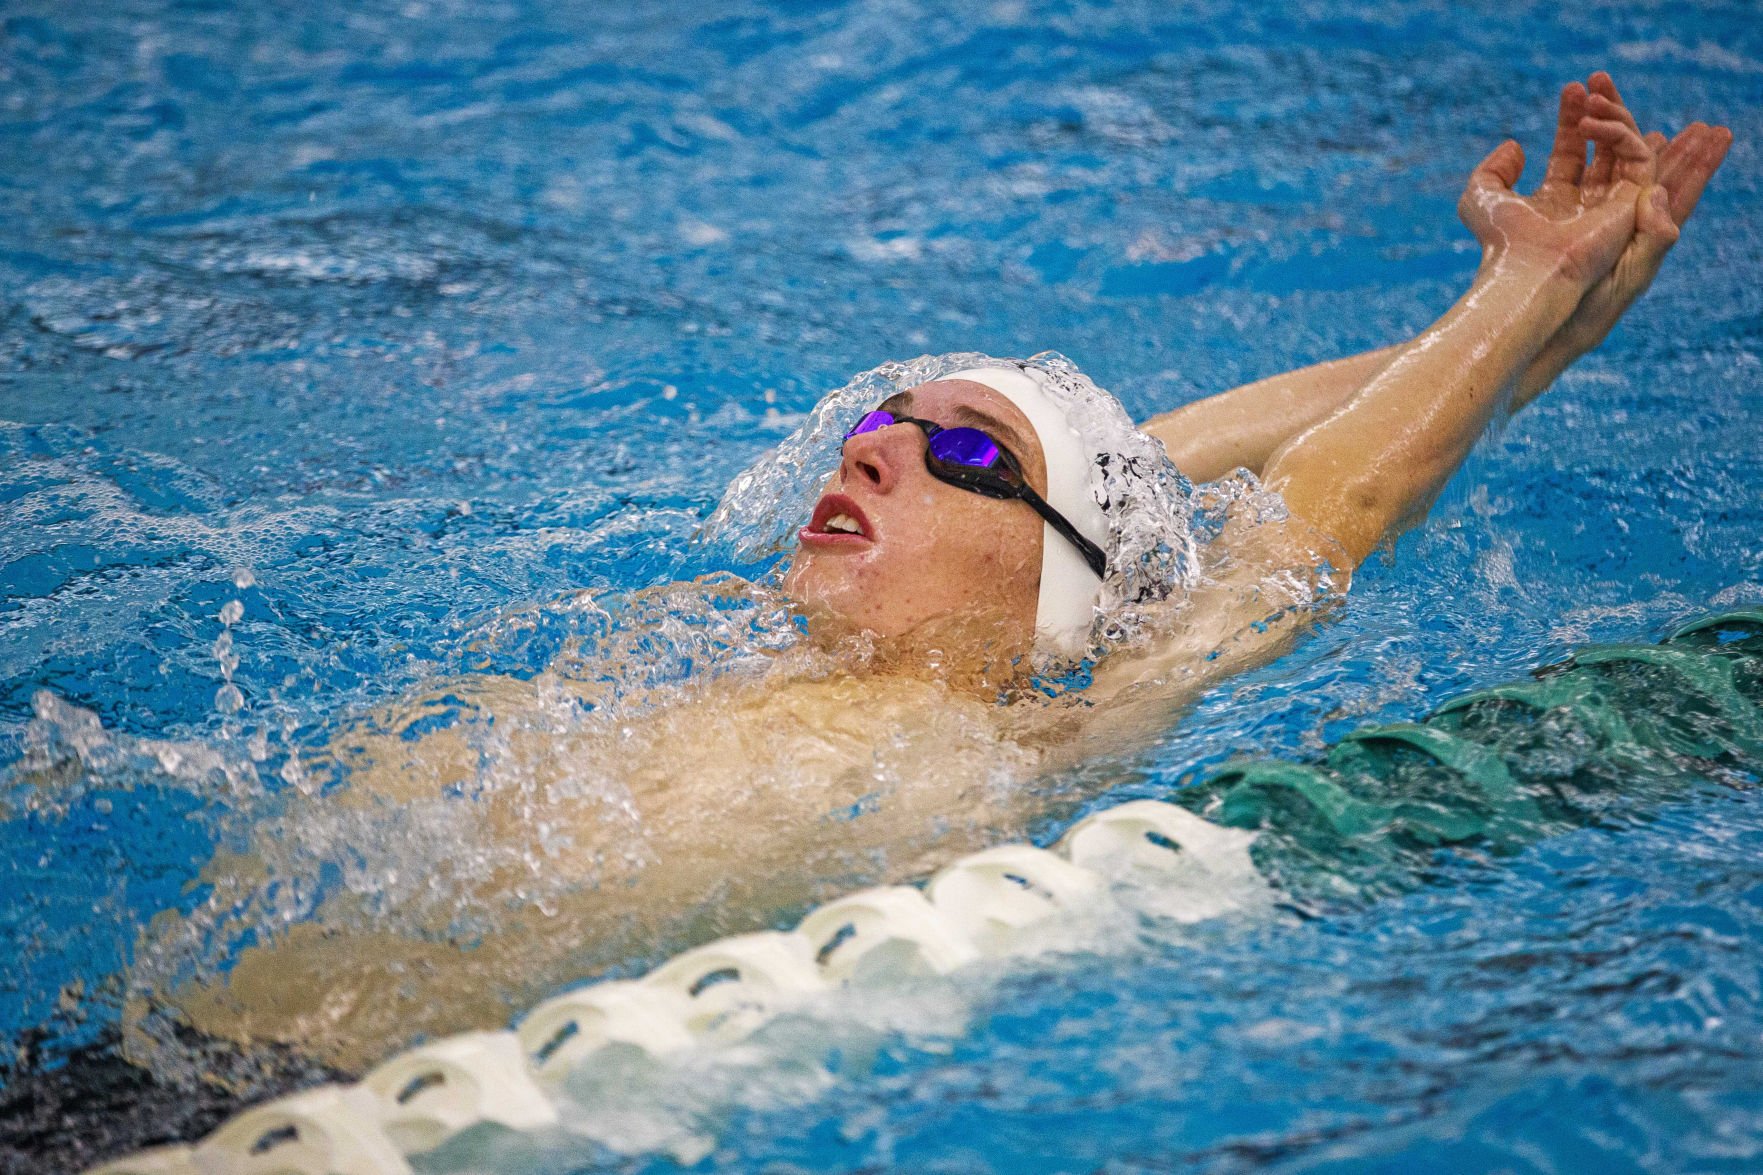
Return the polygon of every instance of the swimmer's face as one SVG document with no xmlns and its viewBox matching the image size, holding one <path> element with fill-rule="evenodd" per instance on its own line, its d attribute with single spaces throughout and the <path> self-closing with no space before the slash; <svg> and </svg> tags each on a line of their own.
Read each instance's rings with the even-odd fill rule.
<svg viewBox="0 0 1763 1175">
<path fill-rule="evenodd" d="M 862 630 L 884 638 L 920 638 L 928 647 L 977 640 L 991 656 L 1017 656 L 1032 645 L 1039 590 L 1043 523 L 1033 509 L 1021 501 L 989 498 L 938 480 L 926 469 L 926 435 L 916 424 L 899 423 L 847 439 L 842 458 L 800 536 L 800 545 L 784 585 L 814 624 L 833 632 Z M 1006 397 L 979 383 L 955 380 L 922 384 L 885 402 L 887 410 L 944 425 L 979 427 L 1016 456 L 1030 484 L 1044 495 L 1047 479 L 1042 449 L 1028 420 Z"/>
</svg>

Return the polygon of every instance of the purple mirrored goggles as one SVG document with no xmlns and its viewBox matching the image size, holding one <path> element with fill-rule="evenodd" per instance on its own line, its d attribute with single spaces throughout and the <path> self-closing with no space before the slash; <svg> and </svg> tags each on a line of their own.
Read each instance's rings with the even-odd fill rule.
<svg viewBox="0 0 1763 1175">
<path fill-rule="evenodd" d="M 924 432 L 926 439 L 925 463 L 928 471 L 938 480 L 991 498 L 1014 499 L 1026 502 L 1060 535 L 1073 544 L 1099 579 L 1106 576 L 1106 554 L 1029 486 L 1016 458 L 983 430 L 970 427 L 946 428 L 935 423 L 878 409 L 865 414 L 845 436 L 845 440 L 899 423 L 913 424 Z"/>
</svg>

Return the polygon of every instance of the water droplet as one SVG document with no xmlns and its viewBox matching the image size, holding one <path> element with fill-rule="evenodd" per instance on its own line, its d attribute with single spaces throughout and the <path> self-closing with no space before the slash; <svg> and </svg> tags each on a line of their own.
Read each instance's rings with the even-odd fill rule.
<svg viewBox="0 0 1763 1175">
<path fill-rule="evenodd" d="M 290 757 L 279 770 L 278 775 L 285 782 L 294 787 L 303 795 L 312 795 L 316 790 L 316 785 L 305 773 L 296 758 Z"/>
<path fill-rule="evenodd" d="M 236 589 L 245 590 L 254 586 L 256 582 L 254 574 L 249 568 L 237 568 L 232 575 L 232 582 Z"/>
<path fill-rule="evenodd" d="M 241 691 L 235 686 L 229 682 L 220 687 L 215 694 L 215 709 L 224 714 L 232 714 L 237 712 L 242 708 L 244 701 Z"/>
</svg>

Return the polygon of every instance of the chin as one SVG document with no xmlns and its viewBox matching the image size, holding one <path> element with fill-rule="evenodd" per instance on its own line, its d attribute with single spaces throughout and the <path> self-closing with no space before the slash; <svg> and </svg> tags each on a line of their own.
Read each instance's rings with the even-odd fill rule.
<svg viewBox="0 0 1763 1175">
<path fill-rule="evenodd" d="M 825 607 L 826 588 L 825 577 L 812 561 L 798 554 L 784 575 L 781 584 L 783 592 L 804 611 L 817 610 Z"/>
<path fill-rule="evenodd" d="M 818 640 L 834 640 L 861 633 L 891 645 L 898 656 L 910 656 L 914 650 L 936 650 L 940 659 L 972 655 L 988 659 L 1017 656 L 1028 651 L 1033 642 L 1034 621 L 998 608 L 996 600 L 971 600 L 948 611 L 924 615 L 900 614 L 889 606 L 889 590 L 853 578 L 850 560 L 804 558 L 799 553 L 782 580 L 782 588 L 809 623 L 810 634 Z"/>
<path fill-rule="evenodd" d="M 865 626 L 856 619 L 865 609 L 852 607 L 854 590 L 850 584 L 812 561 L 805 561 L 799 556 L 784 576 L 782 587 L 800 614 L 808 620 L 811 633 L 817 636 L 840 636 L 862 630 Z"/>
</svg>

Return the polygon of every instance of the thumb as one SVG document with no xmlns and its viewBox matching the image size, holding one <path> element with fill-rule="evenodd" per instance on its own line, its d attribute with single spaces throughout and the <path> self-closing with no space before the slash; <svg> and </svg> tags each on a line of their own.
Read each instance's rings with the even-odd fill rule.
<svg viewBox="0 0 1763 1175">
<path fill-rule="evenodd" d="M 1635 208 L 1635 227 L 1644 251 L 1661 257 L 1678 240 L 1680 229 L 1671 212 L 1669 193 L 1663 185 L 1654 184 L 1643 187 L 1637 196 Z"/>
<path fill-rule="evenodd" d="M 1575 244 L 1573 248 L 1584 267 L 1583 277 L 1594 282 L 1608 273 L 1632 242 L 1636 232 L 1637 210 L 1642 194 L 1635 184 L 1623 181 L 1618 184 L 1616 197 L 1584 210 L 1572 221 Z"/>
<path fill-rule="evenodd" d="M 1510 192 L 1521 177 L 1525 161 L 1524 151 L 1516 140 L 1508 139 L 1492 150 L 1476 167 L 1471 173 L 1469 185 L 1472 190 L 1496 189 Z"/>
</svg>

